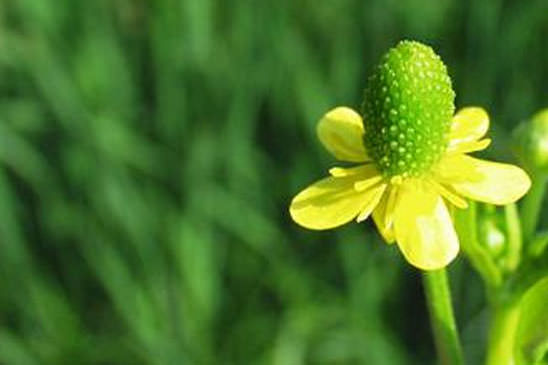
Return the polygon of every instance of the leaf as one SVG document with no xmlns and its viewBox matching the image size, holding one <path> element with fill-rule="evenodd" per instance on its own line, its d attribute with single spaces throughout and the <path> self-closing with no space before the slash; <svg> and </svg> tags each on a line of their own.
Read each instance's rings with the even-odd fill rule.
<svg viewBox="0 0 548 365">
<path fill-rule="evenodd" d="M 39 363 L 25 341 L 24 337 L 20 337 L 4 329 L 0 330 L 0 361 L 4 364 L 37 365 Z"/>
<path fill-rule="evenodd" d="M 546 248 L 548 248 L 548 231 L 544 231 L 539 233 L 534 237 L 529 246 L 528 252 L 531 257 L 540 257 L 543 253 Z"/>
<path fill-rule="evenodd" d="M 515 356 L 519 364 L 535 364 L 539 363 L 548 351 L 548 276 L 540 280 L 527 291 L 522 299 L 521 308 L 521 315 L 519 320 L 516 339 L 516 343 L 514 348 Z"/>
</svg>

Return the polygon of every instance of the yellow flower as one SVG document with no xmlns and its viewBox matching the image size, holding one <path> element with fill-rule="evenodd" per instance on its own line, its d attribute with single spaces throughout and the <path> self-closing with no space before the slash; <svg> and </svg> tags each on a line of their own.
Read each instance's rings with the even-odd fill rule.
<svg viewBox="0 0 548 365">
<path fill-rule="evenodd" d="M 319 140 L 339 160 L 362 164 L 351 168 L 334 167 L 330 171 L 331 176 L 312 185 L 297 195 L 291 203 L 290 214 L 298 224 L 311 229 L 327 229 L 339 226 L 354 219 L 360 222 L 372 215 L 381 234 L 388 243 L 396 242 L 408 262 L 423 270 L 435 270 L 448 265 L 458 253 L 459 245 L 447 204 L 460 208 L 467 208 L 466 198 L 499 205 L 514 202 L 525 194 L 531 183 L 526 173 L 518 167 L 472 158 L 468 153 L 485 149 L 491 141 L 483 138 L 488 129 L 489 119 L 486 111 L 476 107 L 464 108 L 454 116 L 454 92 L 445 65 L 430 47 L 418 42 L 402 41 L 385 55 L 369 79 L 364 95 L 361 115 L 348 107 L 339 107 L 327 113 L 319 122 L 317 129 Z"/>
<path fill-rule="evenodd" d="M 327 150 L 341 161 L 360 163 L 357 167 L 346 168 L 336 167 L 329 170 L 331 176 L 317 182 L 300 192 L 293 200 L 290 207 L 290 213 L 294 221 L 306 228 L 318 230 L 334 228 L 355 219 L 358 223 L 372 216 L 380 233 L 388 243 L 396 242 L 408 262 L 422 270 L 435 270 L 446 266 L 457 256 L 459 244 L 447 204 L 460 208 L 467 208 L 466 198 L 492 204 L 502 205 L 514 202 L 526 193 L 531 184 L 528 175 L 516 166 L 477 159 L 466 154 L 485 149 L 490 143 L 490 139 L 482 139 L 488 130 L 489 120 L 487 113 L 482 108 L 470 107 L 460 110 L 451 120 L 447 144 L 439 160 L 418 174 L 405 174 L 389 175 L 381 173 L 377 164 L 369 155 L 364 143 L 367 138 L 362 120 L 358 113 L 347 107 L 338 107 L 328 112 L 319 122 L 317 128 L 318 137 Z"/>
</svg>

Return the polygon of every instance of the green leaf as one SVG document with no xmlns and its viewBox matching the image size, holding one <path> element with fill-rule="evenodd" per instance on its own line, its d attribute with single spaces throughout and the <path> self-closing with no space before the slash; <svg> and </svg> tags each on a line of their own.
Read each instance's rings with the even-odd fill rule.
<svg viewBox="0 0 548 365">
<path fill-rule="evenodd" d="M 539 233 L 533 238 L 533 239 L 530 244 L 528 252 L 531 257 L 538 257 L 542 255 L 544 251 L 548 246 L 548 231 L 544 231 Z"/>
<path fill-rule="evenodd" d="M 25 344 L 24 338 L 16 336 L 16 335 L 4 329 L 0 330 L 0 361 L 4 364 L 31 365 L 37 365 L 39 363 L 35 356 L 31 351 L 26 342 Z"/>
<path fill-rule="evenodd" d="M 514 349 L 516 358 L 519 364 L 536 364 L 540 362 L 548 351 L 548 312 L 547 308 L 548 302 L 548 276 L 540 280 L 527 291 L 522 299 L 521 308 L 521 314 L 517 330 L 516 343 Z"/>
</svg>

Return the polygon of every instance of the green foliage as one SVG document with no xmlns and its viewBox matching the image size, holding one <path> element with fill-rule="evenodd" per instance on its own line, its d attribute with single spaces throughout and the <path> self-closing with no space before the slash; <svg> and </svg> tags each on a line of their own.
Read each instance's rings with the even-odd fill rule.
<svg viewBox="0 0 548 365">
<path fill-rule="evenodd" d="M 545 0 L 509 1 L 344 0 L 340 1 L 102 0 L 0 0 L 0 333 L 0 364 L 426 364 L 434 362 L 434 350 L 417 275 L 407 267 L 395 248 L 383 245 L 369 224 L 353 225 L 332 233 L 304 232 L 289 221 L 287 209 L 291 197 L 307 183 L 321 176 L 330 159 L 315 138 L 315 122 L 328 108 L 343 104 L 358 107 L 366 78 L 382 53 L 402 38 L 417 39 L 432 45 L 445 60 L 457 94 L 457 107 L 471 103 L 485 106 L 492 114 L 498 143 L 491 150 L 496 157 L 508 159 L 507 130 L 546 103 L 548 8 Z M 478 319 L 484 304 L 474 272 L 459 262 L 453 268 L 457 316 L 465 334 L 465 348 L 479 362 L 485 328 Z"/>
</svg>

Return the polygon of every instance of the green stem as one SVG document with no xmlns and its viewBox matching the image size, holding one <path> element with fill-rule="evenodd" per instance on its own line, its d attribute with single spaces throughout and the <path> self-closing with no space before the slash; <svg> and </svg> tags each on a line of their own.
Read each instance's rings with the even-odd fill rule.
<svg viewBox="0 0 548 365">
<path fill-rule="evenodd" d="M 486 365 L 512 365 L 515 363 L 513 353 L 516 333 L 519 317 L 519 301 L 507 304 L 499 304 L 493 308 L 493 315 L 490 328 L 486 362 Z"/>
<path fill-rule="evenodd" d="M 440 360 L 441 364 L 448 365 L 459 365 L 463 364 L 463 357 L 452 307 L 450 290 L 447 275 L 445 269 L 441 269 L 434 271 L 428 271 L 423 273 L 423 281 L 435 342 Z"/>
<path fill-rule="evenodd" d="M 533 178 L 531 187 L 524 199 L 521 211 L 524 242 L 529 243 L 533 236 L 538 222 L 538 218 L 541 210 L 545 192 L 548 175 L 544 174 L 540 174 Z"/>
<path fill-rule="evenodd" d="M 518 213 L 516 205 L 513 203 L 504 206 L 506 226 L 507 226 L 508 238 L 508 243 L 507 252 L 504 264 L 507 271 L 514 271 L 520 263 L 522 248 L 522 237 L 519 213 Z"/>
<path fill-rule="evenodd" d="M 455 222 L 462 250 L 470 261 L 471 265 L 475 268 L 485 281 L 489 295 L 497 289 L 502 283 L 502 276 L 500 271 L 486 248 L 479 244 L 477 233 L 477 222 L 478 220 L 475 202 L 469 202 L 469 207 L 465 210 L 457 210 L 455 213 Z"/>
</svg>

